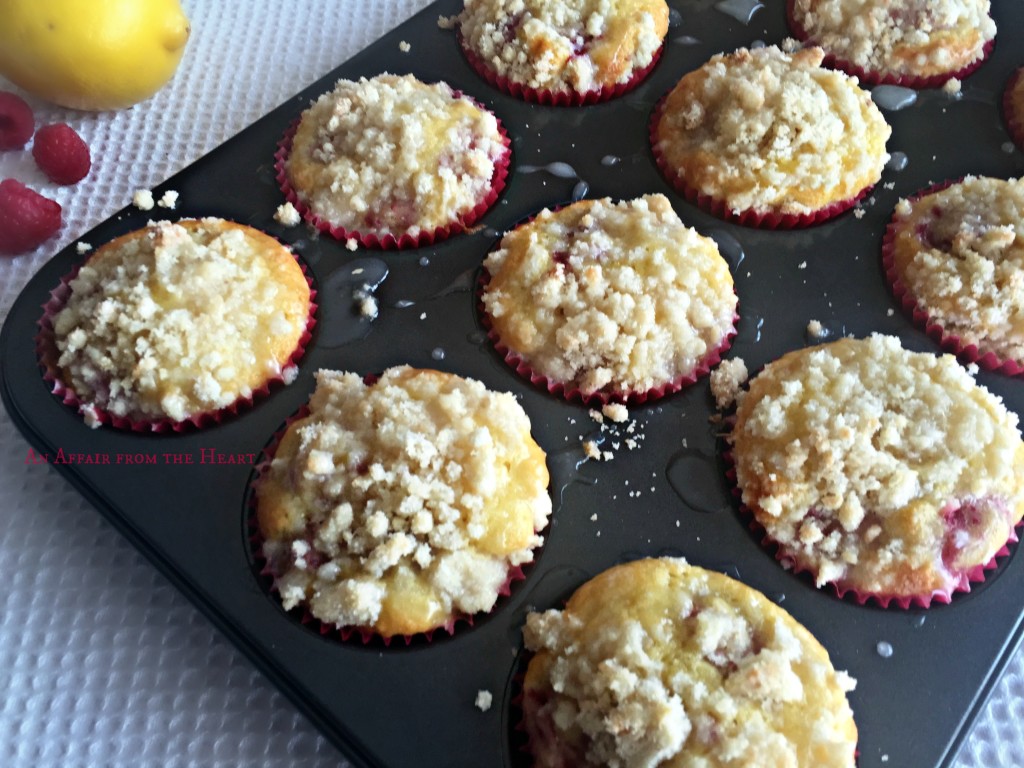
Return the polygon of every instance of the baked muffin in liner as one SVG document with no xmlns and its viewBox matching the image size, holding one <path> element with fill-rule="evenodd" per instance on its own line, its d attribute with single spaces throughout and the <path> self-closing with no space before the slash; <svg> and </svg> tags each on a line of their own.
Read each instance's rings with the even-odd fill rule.
<svg viewBox="0 0 1024 768">
<path fill-rule="evenodd" d="M 654 160 L 665 179 L 690 202 L 721 218 L 747 226 L 777 229 L 806 227 L 827 221 L 854 206 L 879 181 L 889 156 L 884 147 L 892 131 L 869 95 L 850 76 L 820 67 L 825 53 L 818 48 L 808 48 L 789 54 L 774 46 L 716 55 L 701 67 L 684 75 L 673 89 L 658 102 L 648 125 Z"/>
<path fill-rule="evenodd" d="M 491 392 L 480 383 L 443 372 L 401 366 L 374 377 L 323 370 L 317 373 L 317 387 L 308 406 L 289 422 L 267 448 L 252 489 L 253 548 L 285 609 L 326 634 L 389 642 L 396 637 L 431 636 L 435 630 L 455 631 L 456 623 L 493 610 L 499 597 L 509 594 L 511 582 L 524 578 L 522 567 L 532 561 L 551 511 L 545 454 L 531 438 L 529 419 L 511 394 Z"/>
<path fill-rule="evenodd" d="M 991 17 L 989 0 L 945 0 L 941 2 L 924 2 L 920 0 L 898 0 L 887 2 L 863 2 L 856 0 L 787 0 L 787 19 L 794 36 L 800 40 L 823 48 L 826 53 L 825 65 L 842 70 L 856 77 L 865 85 L 898 85 L 917 89 L 941 87 L 951 79 L 963 80 L 981 66 L 994 48 L 996 25 Z"/>
<path fill-rule="evenodd" d="M 968 176 L 952 182 L 937 184 L 898 202 L 884 235 L 882 249 L 883 265 L 890 288 L 908 316 L 944 349 L 968 363 L 1013 376 L 1024 374 L 1024 181 Z"/>
<path fill-rule="evenodd" d="M 668 28 L 669 10 L 665 0 L 633 0 L 629 2 L 609 3 L 596 0 L 572 0 L 556 3 L 534 0 L 513 3 L 508 0 L 468 0 L 462 13 L 454 18 L 458 43 L 468 63 L 489 85 L 524 101 L 550 106 L 578 106 L 606 101 L 622 95 L 640 84 L 655 66 L 661 54 Z"/>
<path fill-rule="evenodd" d="M 1002 112 L 1009 134 L 1018 148 L 1024 152 L 1024 65 L 1015 70 L 1008 79 L 1002 98 Z"/>
<path fill-rule="evenodd" d="M 695 382 L 717 363 L 735 335 L 737 301 L 729 268 L 714 242 L 682 224 L 666 196 L 650 195 L 628 201 L 584 200 L 552 211 L 547 209 L 507 233 L 483 263 L 479 294 L 481 319 L 496 350 L 518 374 L 558 396 L 595 405 L 616 402 L 635 404 L 650 402 Z"/>
<path fill-rule="evenodd" d="M 844 672 L 835 671 L 827 652 L 802 624 L 759 592 L 723 574 L 693 566 L 678 558 L 651 558 L 613 566 L 579 587 L 563 609 L 529 613 L 524 629 L 524 644 L 531 655 L 519 697 L 528 749 L 537 768 L 654 765 L 781 765 L 853 768 L 858 734 L 847 695 L 856 683 Z M 736 761 L 737 755 L 758 756 L 756 762 Z"/>
<path fill-rule="evenodd" d="M 791 352 L 765 366 L 741 397 L 727 442 L 733 477 L 743 507 L 786 568 L 808 573 L 818 588 L 830 584 L 840 596 L 905 608 L 949 602 L 954 591 L 968 591 L 1016 539 L 1015 529 L 1024 514 L 1024 448 L 1016 416 L 949 356 L 910 352 L 894 337 L 875 335 L 861 340 L 851 338 Z"/>
<path fill-rule="evenodd" d="M 505 186 L 511 155 L 511 142 L 498 117 L 470 98 L 442 83 L 426 84 L 411 76 L 382 75 L 357 81 L 339 80 L 334 90 L 322 95 L 285 133 L 275 154 L 276 178 L 286 198 L 309 224 L 354 248 L 404 249 L 426 246 L 463 232 L 477 222 L 497 200 Z"/>
<path fill-rule="evenodd" d="M 138 432 L 164 432 L 211 426 L 251 405 L 278 383 L 292 383 L 316 322 L 315 291 L 304 267 L 285 245 L 257 229 L 218 218 L 153 221 L 98 248 L 85 261 L 62 279 L 43 308 L 35 343 L 44 379 L 63 403 L 77 410 L 91 428 L 103 425 Z"/>
</svg>

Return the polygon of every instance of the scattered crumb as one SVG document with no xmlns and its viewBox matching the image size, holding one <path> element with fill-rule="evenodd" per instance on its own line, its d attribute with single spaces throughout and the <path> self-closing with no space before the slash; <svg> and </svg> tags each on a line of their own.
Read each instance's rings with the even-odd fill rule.
<svg viewBox="0 0 1024 768">
<path fill-rule="evenodd" d="M 880 759 L 881 759 L 881 762 L 888 762 L 889 758 L 888 754 L 883 754 Z"/>
<path fill-rule="evenodd" d="M 943 84 L 942 89 L 943 92 L 951 95 L 960 93 L 961 89 L 961 81 L 953 76 Z"/>
<path fill-rule="evenodd" d="M 277 207 L 273 218 L 284 226 L 294 226 L 300 223 L 301 217 L 298 211 L 291 202 L 287 202 Z"/>
<path fill-rule="evenodd" d="M 888 190 L 892 190 L 895 186 L 895 182 L 889 181 L 891 182 L 885 182 L 883 185 L 884 188 Z"/>
<path fill-rule="evenodd" d="M 157 205 L 163 208 L 171 209 L 175 208 L 180 194 L 174 190 L 166 190 L 157 203 Z"/>
<path fill-rule="evenodd" d="M 590 518 L 591 521 L 597 521 L 598 518 L 597 513 L 593 513 Z"/>
<path fill-rule="evenodd" d="M 636 440 L 632 438 L 628 438 L 625 442 L 626 446 L 629 450 L 635 450 L 639 445 Z"/>
<path fill-rule="evenodd" d="M 616 423 L 622 423 L 626 421 L 629 415 L 627 407 L 620 403 L 607 403 L 602 408 L 602 414 Z"/>
<path fill-rule="evenodd" d="M 748 370 L 744 361 L 740 356 L 722 361 L 710 374 L 710 387 L 718 409 L 724 410 L 732 406 L 739 397 L 741 388 L 748 376 Z"/>
<path fill-rule="evenodd" d="M 141 210 L 146 211 L 152 210 L 155 204 L 154 199 L 150 190 L 140 189 L 135 191 L 132 198 L 132 202 L 135 207 Z"/>
<path fill-rule="evenodd" d="M 863 218 L 865 214 L 865 210 L 859 206 L 854 209 L 854 215 L 858 220 Z"/>
<path fill-rule="evenodd" d="M 406 41 L 402 40 L 399 44 L 399 50 L 404 53 L 408 53 L 411 49 L 411 45 Z"/>
<path fill-rule="evenodd" d="M 977 363 L 973 362 L 968 364 L 966 368 L 969 374 L 973 376 L 976 376 L 980 369 Z"/>
<path fill-rule="evenodd" d="M 421 320 L 425 320 L 427 316 L 427 314 L 426 312 L 422 312 L 419 318 Z"/>
<path fill-rule="evenodd" d="M 584 453 L 589 459 L 600 460 L 601 458 L 601 452 L 596 442 L 592 440 L 587 440 L 583 442 Z"/>
<path fill-rule="evenodd" d="M 379 306 L 376 298 L 369 292 L 368 287 L 364 286 L 364 288 L 354 292 L 353 297 L 358 305 L 360 316 L 375 320 L 379 311 Z"/>
<path fill-rule="evenodd" d="M 798 265 L 798 269 L 806 269 L 807 265 L 806 259 Z"/>
<path fill-rule="evenodd" d="M 358 247 L 358 243 L 357 239 L 353 237 L 346 240 L 345 246 L 347 250 L 351 251 L 355 251 Z"/>
<path fill-rule="evenodd" d="M 811 319 L 807 325 L 806 332 L 810 337 L 819 339 L 827 337 L 829 333 L 828 329 L 819 321 L 815 319 Z"/>
<path fill-rule="evenodd" d="M 76 244 L 76 252 L 80 255 L 84 254 L 92 250 L 93 246 L 87 242 L 81 241 Z"/>
<path fill-rule="evenodd" d="M 604 418 L 601 412 L 600 412 L 595 409 L 589 409 L 589 415 L 592 420 L 599 424 L 604 424 Z"/>
<path fill-rule="evenodd" d="M 453 29 L 456 25 L 458 18 L 458 14 L 450 16 L 438 16 L 437 26 L 442 29 Z"/>
<path fill-rule="evenodd" d="M 492 704 L 493 697 L 490 691 L 484 690 L 478 690 L 475 700 L 475 705 L 480 711 L 485 712 L 489 710 Z"/>
<path fill-rule="evenodd" d="M 888 317 L 892 317 L 893 316 L 895 312 L 893 308 L 889 308 L 886 313 Z"/>
</svg>

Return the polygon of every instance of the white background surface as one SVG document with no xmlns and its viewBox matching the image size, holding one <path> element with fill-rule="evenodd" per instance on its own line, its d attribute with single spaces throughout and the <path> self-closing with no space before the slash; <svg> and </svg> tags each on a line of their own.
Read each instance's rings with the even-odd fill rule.
<svg viewBox="0 0 1024 768">
<path fill-rule="evenodd" d="M 0 599 L 0 765 L 21 768 L 48 766 L 335 766 L 343 762 L 341 755 L 245 659 L 51 468 L 24 464 L 29 447 L 0 408 L 0 572 L 8 583 Z M 60 202 L 65 212 L 61 234 L 31 254 L 0 260 L 0 321 L 34 271 L 59 249 L 130 202 L 134 189 L 150 188 L 198 158 L 428 4 L 428 0 L 297 0 L 293 2 L 184 0 L 193 31 L 182 64 L 173 81 L 150 100 L 125 112 L 90 114 L 59 109 L 27 96 L 39 125 L 63 121 L 77 129 L 91 148 L 94 167 L 86 180 L 72 187 L 58 187 L 45 180 L 27 151 L 0 153 L 0 178 L 14 177 Z M 1024 765 L 1024 656 L 1016 655 L 956 763 L 957 768 Z"/>
</svg>

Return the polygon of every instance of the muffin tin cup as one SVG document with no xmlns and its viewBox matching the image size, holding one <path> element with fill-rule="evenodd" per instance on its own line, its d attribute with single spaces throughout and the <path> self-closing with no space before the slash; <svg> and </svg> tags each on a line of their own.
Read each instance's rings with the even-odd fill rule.
<svg viewBox="0 0 1024 768">
<path fill-rule="evenodd" d="M 457 36 L 459 46 L 467 62 L 477 74 L 491 86 L 508 95 L 526 102 L 546 106 L 573 107 L 597 104 L 615 99 L 629 92 L 642 83 L 656 66 L 661 57 L 664 45 L 660 46 L 655 52 L 650 63 L 641 69 L 635 71 L 626 82 L 603 86 L 583 92 L 571 90 L 554 91 L 545 89 L 536 89 L 508 78 L 493 71 L 482 58 L 468 48 L 460 31 Z"/>
<path fill-rule="evenodd" d="M 60 354 L 57 348 L 53 323 L 56 316 L 65 306 L 72 293 L 70 284 L 85 263 L 77 264 L 72 271 L 61 278 L 57 287 L 50 292 L 50 298 L 43 306 L 43 316 L 39 319 L 35 341 L 37 356 L 43 379 L 55 397 L 95 426 L 109 426 L 119 430 L 142 433 L 179 433 L 211 427 L 252 407 L 254 403 L 270 395 L 272 388 L 291 384 L 312 337 L 312 333 L 317 321 L 316 289 L 304 263 L 295 257 L 310 288 L 309 310 L 304 329 L 295 348 L 277 375 L 270 377 L 259 387 L 221 409 L 199 412 L 179 421 L 169 418 L 143 418 L 117 415 L 83 399 L 64 380 L 58 363 Z"/>
<path fill-rule="evenodd" d="M 939 88 L 951 79 L 963 80 L 976 71 L 988 58 L 994 48 L 995 39 L 985 43 L 978 58 L 957 70 L 929 75 L 914 75 L 870 70 L 843 59 L 826 49 L 823 65 L 840 70 L 859 79 L 862 86 L 893 85 L 917 89 Z M 807 44 L 818 45 L 794 15 L 794 0 L 787 0 L 786 7 L 787 22 L 795 38 Z"/>
<path fill-rule="evenodd" d="M 981 368 L 1013 377 L 1024 375 L 1024 364 L 1012 359 L 1003 358 L 994 351 L 984 349 L 984 345 L 968 341 L 957 334 L 949 331 L 939 322 L 932 318 L 926 307 L 920 304 L 910 289 L 900 278 L 895 265 L 895 239 L 899 228 L 894 214 L 886 228 L 882 244 L 882 264 L 887 284 L 906 315 L 945 351 L 956 356 L 963 364 L 976 364 Z M 940 182 L 914 194 L 907 199 L 912 202 L 945 189 L 963 180 L 962 178 Z"/>
<path fill-rule="evenodd" d="M 286 200 L 294 206 L 304 220 L 321 232 L 328 234 L 337 240 L 348 243 L 353 241 L 365 249 L 392 250 L 406 250 L 434 245 L 470 229 L 496 202 L 505 188 L 511 161 L 511 141 L 506 130 L 498 118 L 498 128 L 505 148 L 502 156 L 496 161 L 490 188 L 481 200 L 469 210 L 459 214 L 455 220 L 431 230 L 419 230 L 415 235 L 408 231 L 397 233 L 362 232 L 345 228 L 319 216 L 301 199 L 288 178 L 285 164 L 291 151 L 293 139 L 301 118 L 290 125 L 278 144 L 278 148 L 274 156 L 276 179 Z M 455 98 L 464 95 L 459 91 L 454 91 Z M 478 107 L 486 109 L 473 100 Z"/>
<path fill-rule="evenodd" d="M 423 632 L 385 636 L 369 627 L 341 626 L 323 621 L 312 614 L 307 606 L 297 606 L 286 612 L 280 601 L 279 582 L 274 567 L 263 551 L 264 540 L 258 524 L 256 491 L 261 481 L 265 478 L 283 437 L 293 423 L 308 416 L 310 412 L 308 403 L 288 419 L 272 436 L 256 464 L 247 494 L 247 508 L 246 529 L 253 569 L 260 584 L 277 602 L 282 611 L 298 623 L 326 638 L 345 643 L 355 642 L 364 645 L 379 643 L 388 648 L 395 640 L 402 640 L 406 646 L 422 642 L 431 643 L 439 630 L 453 636 L 459 628 L 473 628 L 475 618 L 490 612 L 471 614 L 455 612 L 440 625 Z M 526 580 L 526 570 L 531 563 L 509 566 L 506 579 L 497 592 L 498 600 L 512 595 L 513 583 Z M 373 384 L 380 377 L 376 374 L 369 374 L 363 377 L 366 384 Z M 533 549 L 534 559 L 544 549 L 541 544 Z M 501 607 L 496 603 L 491 612 Z"/>
<path fill-rule="evenodd" d="M 662 114 L 667 94 L 659 100 L 652 113 L 648 128 L 650 147 L 656 164 L 664 179 L 689 202 L 706 212 L 720 219 L 744 226 L 770 230 L 802 229 L 824 223 L 851 209 L 867 196 L 874 186 L 869 184 L 852 198 L 835 202 L 814 211 L 798 214 L 768 211 L 764 212 L 748 209 L 735 211 L 724 201 L 709 195 L 692 186 L 676 168 L 671 165 L 665 157 L 656 138 L 657 126 Z"/>
<path fill-rule="evenodd" d="M 971 584 L 977 584 L 985 581 L 987 572 L 998 568 L 998 561 L 1010 554 L 1009 546 L 1018 542 L 1017 529 L 1024 525 L 1023 521 L 1012 527 L 1006 541 L 986 563 L 974 566 L 960 573 L 950 588 L 934 590 L 931 594 L 902 595 L 872 592 L 857 589 L 841 581 L 830 581 L 826 583 L 840 600 L 851 599 L 860 605 L 874 604 L 884 609 L 897 608 L 905 610 L 913 608 L 929 608 L 933 603 L 949 604 L 957 592 L 966 593 L 971 591 Z M 812 584 L 816 586 L 816 570 L 803 562 L 800 555 L 772 537 L 768 531 L 759 521 L 751 508 L 742 501 L 742 492 L 739 487 L 733 452 L 729 447 L 721 451 L 730 491 L 736 501 L 740 516 L 747 524 L 748 529 L 757 537 L 763 549 L 772 554 L 777 562 L 786 570 L 807 576 Z M 726 421 L 730 429 L 734 424 L 734 417 L 729 417 Z"/>
<path fill-rule="evenodd" d="M 1015 110 L 1013 93 L 1024 80 L 1024 65 L 1015 71 L 1008 79 L 1001 101 L 1002 111 L 1008 132 L 1016 145 L 1020 150 L 1024 151 L 1024 122 L 1021 118 L 1024 113 L 1024 90 L 1023 88 Z"/>
</svg>

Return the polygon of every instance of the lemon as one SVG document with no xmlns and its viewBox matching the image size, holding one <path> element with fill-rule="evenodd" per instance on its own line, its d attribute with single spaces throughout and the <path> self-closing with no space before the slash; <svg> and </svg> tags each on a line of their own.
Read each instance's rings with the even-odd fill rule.
<svg viewBox="0 0 1024 768">
<path fill-rule="evenodd" d="M 0 74 L 30 93 L 65 107 L 95 111 L 125 108 L 150 97 L 172 77 L 179 63 L 190 32 L 189 23 L 178 0 L 0 0 Z"/>
</svg>

